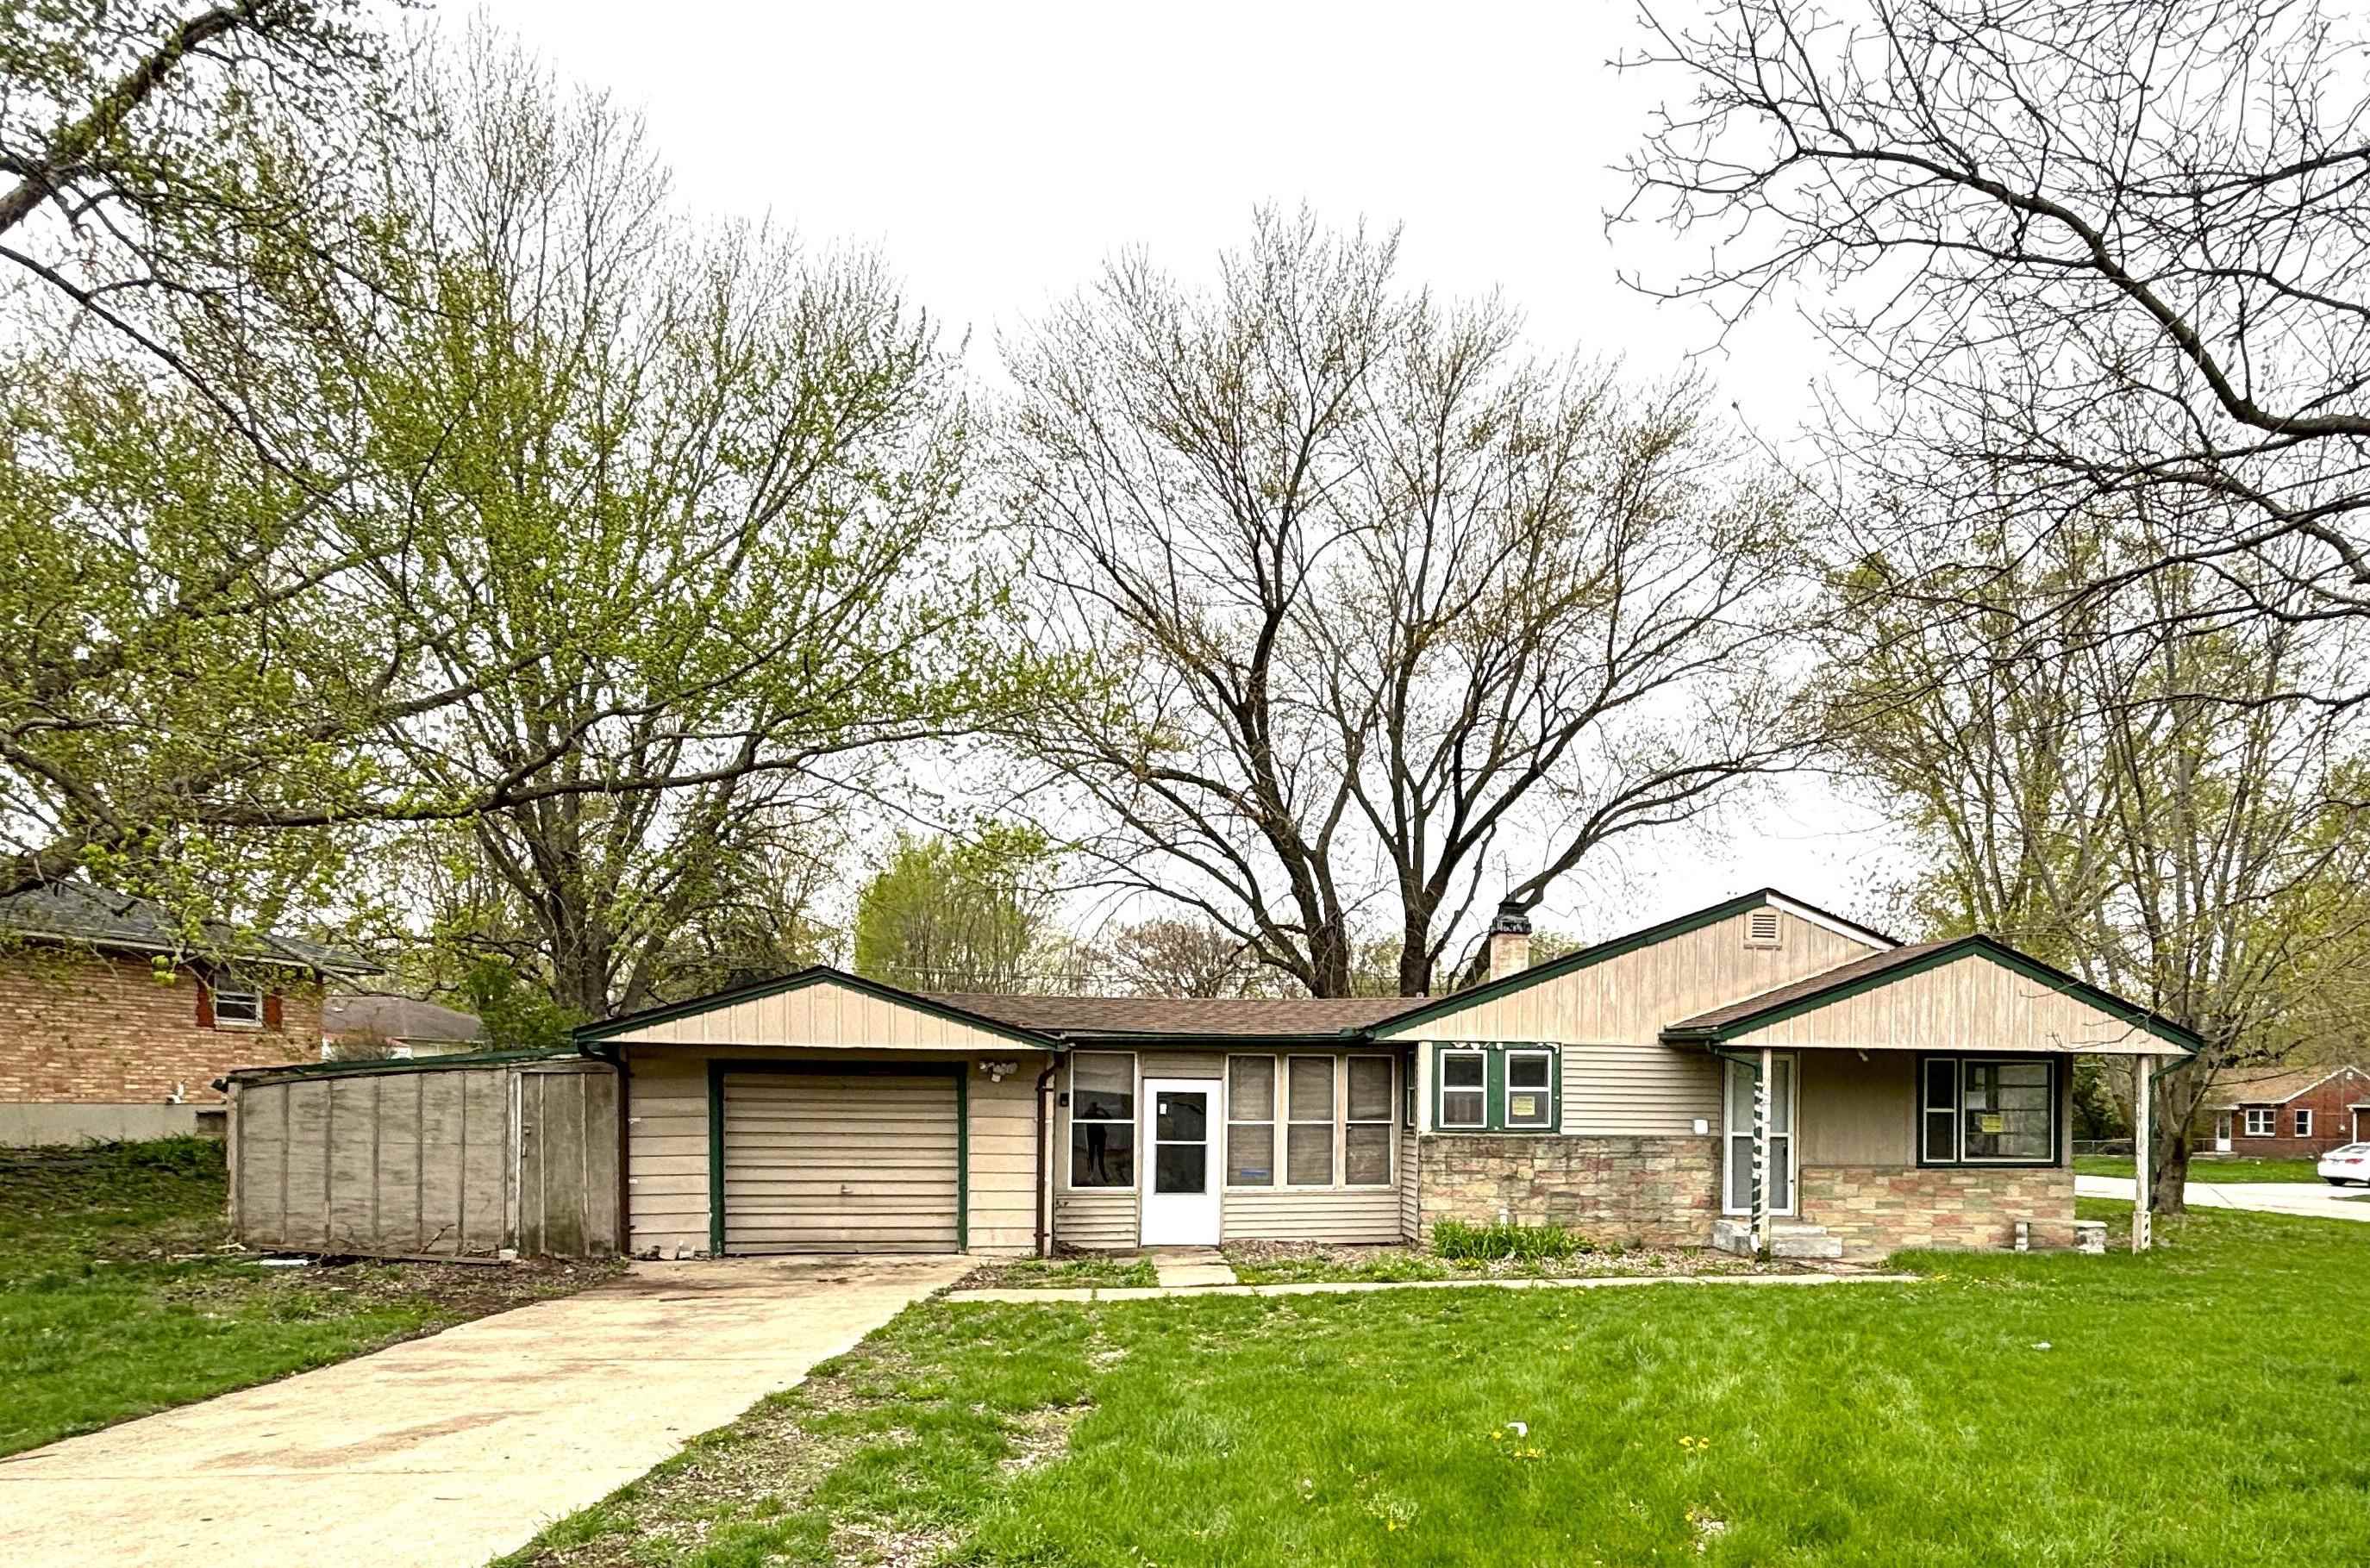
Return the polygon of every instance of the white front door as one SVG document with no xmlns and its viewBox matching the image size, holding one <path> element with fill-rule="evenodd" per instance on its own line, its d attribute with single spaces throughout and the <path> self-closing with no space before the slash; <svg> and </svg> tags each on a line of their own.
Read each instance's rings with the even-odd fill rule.
<svg viewBox="0 0 2370 1568">
<path fill-rule="evenodd" d="M 2217 1113 L 2215 1126 L 2214 1141 L 2215 1151 L 2224 1153 L 2230 1152 L 2232 1148 L 2232 1116 L 2228 1112 Z"/>
<path fill-rule="evenodd" d="M 1216 1245 L 1221 1238 L 1217 1104 L 1221 1085 L 1214 1080 L 1146 1080 L 1144 1084 L 1145 1127 L 1143 1141 L 1151 1152 L 1146 1163 L 1140 1232 L 1142 1245 Z"/>
</svg>

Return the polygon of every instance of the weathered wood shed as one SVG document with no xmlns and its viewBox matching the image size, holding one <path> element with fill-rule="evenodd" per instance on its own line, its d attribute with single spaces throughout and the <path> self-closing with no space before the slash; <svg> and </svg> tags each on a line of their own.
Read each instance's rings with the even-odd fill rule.
<svg viewBox="0 0 2370 1568">
<path fill-rule="evenodd" d="M 341 1254 L 421 1257 L 520 1255 L 596 1256 L 615 1254 L 621 1245 L 618 1081 L 611 1064 L 569 1052 L 536 1052 L 245 1070 L 227 1077 L 231 1216 L 236 1238 L 251 1247 Z"/>
</svg>

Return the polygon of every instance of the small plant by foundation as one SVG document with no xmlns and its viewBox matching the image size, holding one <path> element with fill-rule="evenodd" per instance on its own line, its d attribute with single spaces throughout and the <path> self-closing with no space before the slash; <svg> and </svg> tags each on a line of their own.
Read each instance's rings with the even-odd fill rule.
<svg viewBox="0 0 2370 1568">
<path fill-rule="evenodd" d="M 1455 1263 L 1480 1263 L 1506 1259 L 1537 1262 L 1563 1259 L 1595 1251 L 1595 1244 L 1559 1225 L 1528 1226 L 1508 1223 L 1474 1225 L 1445 1219 L 1433 1225 L 1432 1244 L 1434 1254 Z"/>
</svg>

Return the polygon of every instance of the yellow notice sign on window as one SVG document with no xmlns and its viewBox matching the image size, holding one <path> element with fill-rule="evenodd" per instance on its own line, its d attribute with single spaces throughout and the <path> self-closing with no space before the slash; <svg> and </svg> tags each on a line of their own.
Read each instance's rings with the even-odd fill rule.
<svg viewBox="0 0 2370 1568">
<path fill-rule="evenodd" d="M 1985 1134 L 1999 1134 L 2005 1131 L 2005 1120 L 2004 1116 L 1995 1113 L 1982 1115 L 1979 1120 L 1979 1130 Z"/>
<path fill-rule="evenodd" d="M 1532 1094 L 1515 1094 L 1509 1097 L 1509 1119 L 1521 1120 L 1536 1120 L 1539 1116 L 1537 1096 Z"/>
</svg>

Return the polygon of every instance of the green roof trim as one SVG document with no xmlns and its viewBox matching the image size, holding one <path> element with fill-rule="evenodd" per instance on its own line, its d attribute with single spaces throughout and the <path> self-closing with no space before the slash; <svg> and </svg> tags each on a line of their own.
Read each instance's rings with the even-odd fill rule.
<svg viewBox="0 0 2370 1568">
<path fill-rule="evenodd" d="M 325 1077 L 431 1071 L 448 1068 L 520 1064 L 545 1061 L 586 1059 L 589 1054 L 571 1045 L 567 1047 L 500 1049 L 435 1054 L 422 1057 L 373 1060 L 306 1062 L 240 1068 L 224 1074 L 222 1082 L 252 1082 L 294 1077 Z"/>
<path fill-rule="evenodd" d="M 2206 1044 L 2201 1035 L 2161 1015 L 2029 956 L 1990 936 L 1977 933 L 1952 940 L 1913 960 L 1746 1013 L 1714 1026 L 1664 1029 L 1661 1038 L 1670 1043 L 1715 1045 L 1973 956 L 1983 956 L 2060 993 L 2071 995 L 2193 1056 Z"/>
<path fill-rule="evenodd" d="M 1060 1051 L 1066 1048 L 1060 1040 L 997 1022 L 991 1018 L 819 963 L 785 976 L 578 1027 L 571 1036 L 581 1045 L 611 1039 L 631 1031 L 824 983 L 843 985 L 890 1003 L 986 1031 L 1032 1049 Z"/>
<path fill-rule="evenodd" d="M 1372 1025 L 1369 1034 L 1377 1038 L 1397 1034 L 1411 1024 L 1426 1021 L 1583 969 L 1776 902 L 1795 905 L 1888 945 L 1898 945 L 1893 938 L 1766 887 L 1567 955 L 1562 957 L 1465 991 L 1455 992 Z"/>
</svg>

